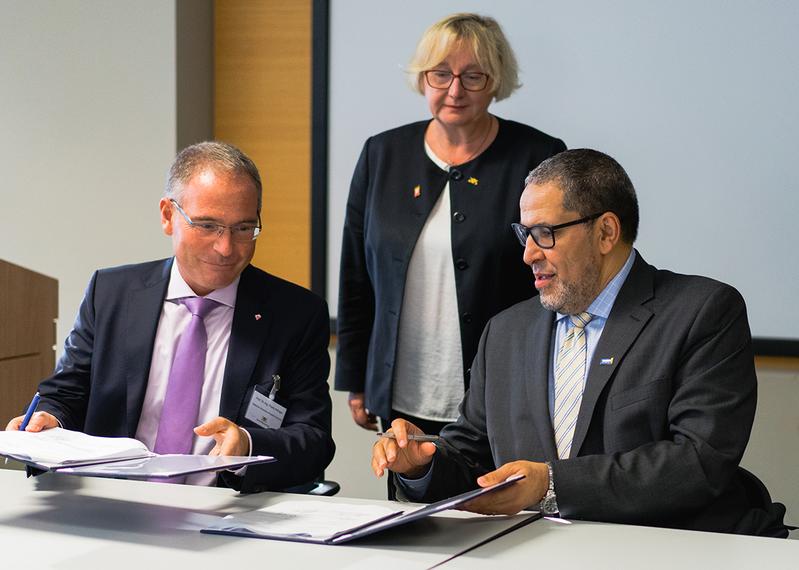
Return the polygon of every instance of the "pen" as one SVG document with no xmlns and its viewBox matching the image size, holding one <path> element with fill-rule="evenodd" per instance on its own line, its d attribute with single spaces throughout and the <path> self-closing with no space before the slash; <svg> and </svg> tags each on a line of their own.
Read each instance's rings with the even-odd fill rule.
<svg viewBox="0 0 799 570">
<path fill-rule="evenodd" d="M 411 441 L 428 442 L 435 442 L 439 441 L 440 437 L 436 435 L 418 434 L 408 434 L 407 439 Z M 376 437 L 383 437 L 392 439 L 396 439 L 395 434 L 390 432 L 377 432 Z"/>
<path fill-rule="evenodd" d="M 36 392 L 31 401 L 28 407 L 21 424 L 20 423 L 19 431 L 24 431 L 37 407 L 40 399 L 40 393 Z"/>
</svg>

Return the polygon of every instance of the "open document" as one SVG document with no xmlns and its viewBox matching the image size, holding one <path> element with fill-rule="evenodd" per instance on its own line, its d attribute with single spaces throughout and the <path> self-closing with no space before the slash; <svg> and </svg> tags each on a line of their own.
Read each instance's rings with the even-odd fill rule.
<svg viewBox="0 0 799 570">
<path fill-rule="evenodd" d="M 137 479 L 167 478 L 209 471 L 218 471 L 274 461 L 274 457 L 264 456 L 243 457 L 236 456 L 178 455 L 159 455 L 149 451 L 143 443 L 135 439 L 120 437 L 99 437 L 60 428 L 55 428 L 37 432 L 15 431 L 0 431 L 0 456 L 16 460 L 38 469 L 76 475 Z"/>
<path fill-rule="evenodd" d="M 225 516 L 201 532 L 324 544 L 341 544 L 391 528 L 402 525 L 463 504 L 477 497 L 511 485 L 524 477 L 519 475 L 493 486 L 474 490 L 428 505 L 407 511 L 396 510 L 383 506 L 345 503 L 326 499 L 285 501 L 262 509 Z"/>
</svg>

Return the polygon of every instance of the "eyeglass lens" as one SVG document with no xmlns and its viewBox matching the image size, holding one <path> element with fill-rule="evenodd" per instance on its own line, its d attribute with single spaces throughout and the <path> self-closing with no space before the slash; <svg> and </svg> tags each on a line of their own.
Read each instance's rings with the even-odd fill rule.
<svg viewBox="0 0 799 570">
<path fill-rule="evenodd" d="M 226 230 L 230 230 L 231 237 L 234 241 L 245 242 L 251 241 L 257 237 L 259 233 L 259 228 L 247 225 L 237 226 L 228 226 L 210 223 L 195 223 L 193 227 L 199 230 L 205 237 L 221 237 Z"/>
<path fill-rule="evenodd" d="M 248 224 L 244 224 L 232 226 L 228 226 L 211 222 L 194 222 L 176 201 L 172 199 L 169 201 L 174 205 L 190 227 L 194 230 L 198 232 L 204 237 L 209 238 L 213 237 L 220 238 L 226 230 L 230 231 L 231 237 L 234 241 L 245 242 L 251 241 L 257 238 L 260 233 L 260 215 L 259 218 L 259 224 L 255 226 Z"/>
<path fill-rule="evenodd" d="M 537 246 L 545 249 L 554 247 L 554 233 L 551 228 L 544 226 L 535 226 L 528 228 L 520 224 L 512 224 L 515 233 L 521 245 L 526 247 L 528 234 L 533 240 Z"/>
<path fill-rule="evenodd" d="M 431 87 L 438 89 L 448 89 L 456 78 L 459 79 L 463 88 L 468 91 L 478 91 L 483 90 L 487 86 L 488 78 L 486 74 L 478 72 L 455 74 L 451 72 L 442 70 L 430 70 L 425 72 L 425 76 L 428 83 Z"/>
</svg>

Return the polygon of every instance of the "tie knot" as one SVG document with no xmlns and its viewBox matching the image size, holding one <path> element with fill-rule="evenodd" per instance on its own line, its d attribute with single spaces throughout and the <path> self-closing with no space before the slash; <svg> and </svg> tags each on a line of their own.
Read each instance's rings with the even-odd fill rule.
<svg viewBox="0 0 799 570">
<path fill-rule="evenodd" d="M 579 329 L 583 329 L 592 319 L 592 315 L 587 312 L 583 312 L 575 315 L 570 315 L 570 319 L 573 326 Z"/>
<path fill-rule="evenodd" d="M 214 300 L 202 297 L 187 297 L 180 300 L 180 302 L 186 306 L 192 314 L 201 318 L 204 319 L 218 303 Z"/>
</svg>

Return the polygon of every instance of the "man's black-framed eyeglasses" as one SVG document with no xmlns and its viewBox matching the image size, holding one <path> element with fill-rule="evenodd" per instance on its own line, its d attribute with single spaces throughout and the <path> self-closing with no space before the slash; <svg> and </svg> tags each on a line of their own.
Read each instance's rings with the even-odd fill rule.
<svg viewBox="0 0 799 570">
<path fill-rule="evenodd" d="M 255 240 L 260 233 L 262 225 L 261 224 L 260 214 L 258 214 L 258 221 L 257 225 L 252 223 L 242 223 L 229 226 L 207 221 L 196 222 L 192 220 L 181 207 L 175 199 L 170 199 L 170 201 L 184 218 L 188 225 L 202 236 L 209 238 L 217 238 L 222 236 L 225 230 L 229 230 L 233 241 L 240 242 L 247 242 Z"/>
<path fill-rule="evenodd" d="M 475 92 L 484 90 L 488 84 L 489 76 L 481 72 L 466 72 L 459 74 L 455 74 L 449 71 L 443 70 L 426 70 L 424 74 L 427 84 L 434 89 L 449 89 L 455 79 L 459 79 L 462 87 L 467 91 Z"/>
<path fill-rule="evenodd" d="M 521 245 L 526 248 L 527 242 L 527 236 L 531 237 L 537 246 L 542 249 L 552 249 L 555 245 L 555 232 L 568 227 L 585 223 L 594 220 L 606 212 L 601 212 L 572 221 L 556 225 L 538 224 L 528 227 L 518 223 L 512 223 L 511 226 Z"/>
</svg>

